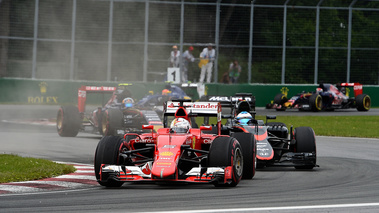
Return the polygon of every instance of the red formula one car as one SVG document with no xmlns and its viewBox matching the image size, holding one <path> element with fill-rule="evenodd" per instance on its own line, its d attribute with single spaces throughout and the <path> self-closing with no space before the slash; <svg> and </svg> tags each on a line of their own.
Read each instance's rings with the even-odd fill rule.
<svg viewBox="0 0 379 213">
<path fill-rule="evenodd" d="M 280 93 L 276 95 L 274 99 L 273 104 L 267 104 L 265 108 L 273 108 L 279 111 L 283 111 L 289 108 L 293 108 L 301 110 L 308 110 L 315 111 L 340 109 L 355 108 L 359 111 L 368 111 L 371 106 L 371 99 L 369 95 L 363 93 L 363 88 L 362 84 L 358 83 L 343 83 L 335 85 L 325 83 L 319 85 L 315 92 L 303 92 L 296 95 L 289 99 L 285 95 Z M 353 88 L 354 92 L 354 97 L 349 97 L 348 89 Z"/>
<path fill-rule="evenodd" d="M 244 170 L 244 164 L 246 160 L 243 155 L 242 148 L 239 141 L 232 137 L 220 134 L 221 120 L 221 107 L 219 103 L 211 102 L 188 102 L 185 100 L 166 102 L 164 109 L 164 127 L 155 132 L 136 134 L 125 134 L 124 138 L 113 136 L 107 136 L 101 139 L 96 150 L 94 163 L 94 167 L 97 180 L 100 185 L 108 187 L 119 187 L 125 182 L 142 181 L 163 183 L 172 182 L 195 183 L 211 183 L 217 186 L 236 186 L 241 180 Z M 211 130 L 211 126 L 201 126 L 195 129 L 196 125 L 191 118 L 196 116 L 213 117 L 217 117 L 217 123 L 218 129 L 217 134 L 203 133 L 207 131 Z M 152 125 L 144 125 L 144 129 L 153 129 Z M 171 117 L 173 119 L 170 127 L 168 124 Z M 248 169 L 252 170 L 253 166 Z"/>
<path fill-rule="evenodd" d="M 58 112 L 57 117 L 57 130 L 59 135 L 63 137 L 75 137 L 80 132 L 85 132 L 106 135 L 122 135 L 128 132 L 142 131 L 140 127 L 144 124 L 153 125 L 155 130 L 164 126 L 159 116 L 155 110 L 150 108 L 136 107 L 130 91 L 126 88 L 127 84 L 119 84 L 119 87 L 99 86 L 81 86 L 78 90 L 78 106 L 74 106 L 70 105 L 61 107 Z M 103 105 L 88 111 L 86 109 L 87 96 L 90 94 L 103 94 Z M 111 95 L 109 100 L 104 104 L 104 95 Z"/>
</svg>

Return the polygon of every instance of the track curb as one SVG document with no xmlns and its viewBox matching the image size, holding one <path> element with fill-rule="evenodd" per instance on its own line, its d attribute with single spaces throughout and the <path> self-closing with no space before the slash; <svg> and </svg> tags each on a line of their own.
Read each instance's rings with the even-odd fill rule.
<svg viewBox="0 0 379 213">
<path fill-rule="evenodd" d="M 86 188 L 92 187 L 98 185 L 95 175 L 93 165 L 72 163 L 58 162 L 66 164 L 73 165 L 77 170 L 73 173 L 62 175 L 56 177 L 46 178 L 39 180 L 28 181 L 16 182 L 4 183 L 0 184 L 0 196 L 2 195 L 20 193 L 25 193 L 44 192 L 58 190 L 64 190 Z"/>
</svg>

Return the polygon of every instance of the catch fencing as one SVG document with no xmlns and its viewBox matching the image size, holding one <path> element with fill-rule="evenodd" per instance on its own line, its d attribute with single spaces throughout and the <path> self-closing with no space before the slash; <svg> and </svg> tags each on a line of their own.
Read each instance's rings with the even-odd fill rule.
<svg viewBox="0 0 379 213">
<path fill-rule="evenodd" d="M 163 82 L 166 77 L 171 47 L 176 44 L 182 53 L 190 46 L 194 47 L 193 53 L 197 60 L 189 65 L 189 80 L 195 82 L 199 79 L 199 54 L 210 42 L 215 49 L 217 56 L 214 65 L 212 78 L 214 83 L 221 82 L 222 77 L 228 70 L 229 65 L 234 59 L 238 59 L 242 67 L 239 83 L 316 84 L 322 82 L 357 82 L 374 85 L 379 84 L 379 2 L 350 0 L 342 1 L 320 0 L 316 1 L 302 0 L 206 0 L 200 1 L 182 0 L 30 0 L 0 0 L 0 77 L 46 79 L 134 82 Z"/>
</svg>

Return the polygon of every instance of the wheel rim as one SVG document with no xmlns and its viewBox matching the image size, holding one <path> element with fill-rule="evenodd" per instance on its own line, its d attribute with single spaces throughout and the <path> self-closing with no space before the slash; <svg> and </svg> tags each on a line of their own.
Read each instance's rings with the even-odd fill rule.
<svg viewBox="0 0 379 213">
<path fill-rule="evenodd" d="M 108 120 L 106 115 L 104 115 L 102 121 L 102 125 L 101 123 L 102 127 L 102 131 L 104 135 L 105 134 L 107 133 L 107 126 Z"/>
<path fill-rule="evenodd" d="M 57 118 L 57 128 L 60 130 L 62 127 L 63 123 L 62 119 L 63 121 L 62 116 L 62 112 L 60 111 Z"/>
<path fill-rule="evenodd" d="M 366 96 L 366 98 L 365 96 L 363 100 L 364 106 L 364 107 L 366 110 L 370 108 L 371 103 L 370 99 Z"/>
<path fill-rule="evenodd" d="M 316 106 L 317 110 L 321 110 L 322 105 L 322 101 L 321 96 L 317 96 L 316 101 Z"/>
<path fill-rule="evenodd" d="M 234 160 L 233 165 L 235 170 L 239 177 L 240 175 L 241 177 L 243 170 L 243 161 L 242 152 L 238 147 L 235 151 Z"/>
</svg>

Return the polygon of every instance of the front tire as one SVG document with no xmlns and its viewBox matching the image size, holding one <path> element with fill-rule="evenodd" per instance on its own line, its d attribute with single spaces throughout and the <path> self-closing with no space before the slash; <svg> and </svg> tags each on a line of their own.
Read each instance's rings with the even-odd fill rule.
<svg viewBox="0 0 379 213">
<path fill-rule="evenodd" d="M 75 106 L 60 106 L 62 107 L 58 110 L 56 122 L 56 126 L 58 134 L 62 137 L 73 137 L 77 136 L 78 133 L 80 128 L 81 123 L 81 119 L 79 111 L 77 107 Z"/>
<path fill-rule="evenodd" d="M 311 165 L 297 166 L 294 167 L 297 169 L 313 169 L 316 165 L 317 156 L 316 147 L 315 135 L 313 129 L 310 127 L 296 127 L 294 131 L 294 137 L 296 141 L 295 148 L 295 152 L 298 153 L 314 153 L 315 155 L 315 159 L 311 163 Z"/>
<path fill-rule="evenodd" d="M 217 137 L 212 143 L 209 150 L 208 159 L 208 167 L 218 167 L 225 168 L 232 165 L 232 179 L 230 183 L 214 183 L 215 186 L 226 186 L 235 187 L 240 181 L 242 177 L 243 171 L 243 158 L 242 149 L 239 142 L 235 138 L 229 137 Z"/>
<path fill-rule="evenodd" d="M 95 152 L 94 165 L 94 169 L 96 178 L 98 183 L 103 186 L 110 187 L 119 187 L 124 183 L 112 180 L 105 181 L 100 180 L 100 168 L 102 164 L 117 165 L 118 163 L 119 150 L 121 145 L 124 141 L 121 137 L 115 136 L 105 136 L 100 140 L 98 144 Z"/>
<path fill-rule="evenodd" d="M 322 99 L 321 95 L 317 94 L 312 94 L 309 99 L 309 104 L 312 111 L 317 112 L 322 110 L 323 102 L 322 104 Z"/>
<path fill-rule="evenodd" d="M 237 139 L 240 144 L 242 148 L 243 158 L 243 172 L 242 179 L 251 179 L 254 177 L 256 169 L 256 143 L 254 135 L 250 133 L 242 133 L 238 132 L 236 133 L 232 133 L 231 137 L 233 137 Z"/>
</svg>

